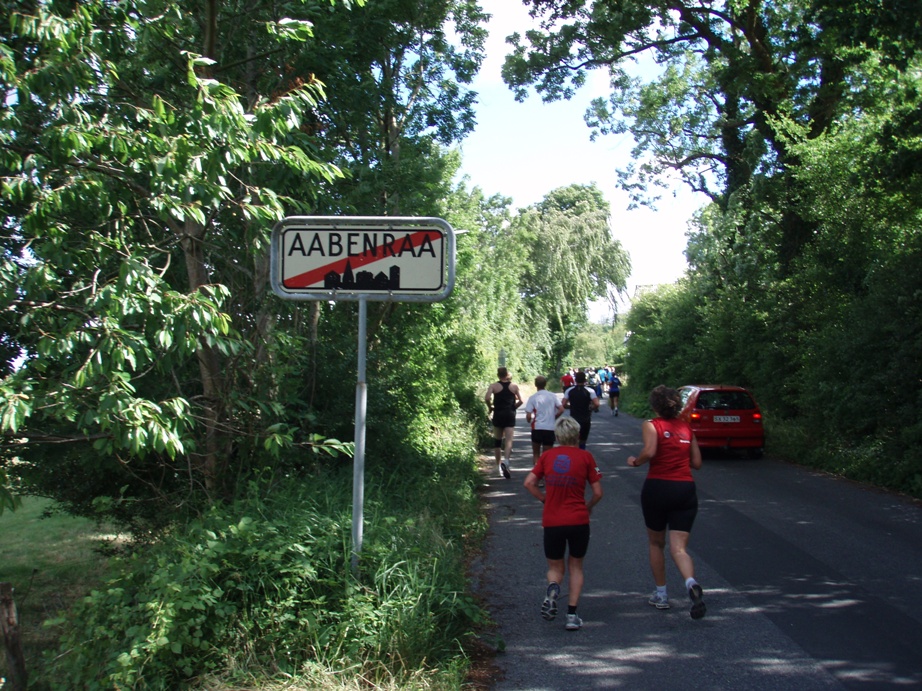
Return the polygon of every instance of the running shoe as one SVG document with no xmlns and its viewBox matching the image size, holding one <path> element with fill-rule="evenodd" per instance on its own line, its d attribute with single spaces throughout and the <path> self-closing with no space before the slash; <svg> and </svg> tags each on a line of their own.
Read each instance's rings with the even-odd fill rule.
<svg viewBox="0 0 922 691">
<path fill-rule="evenodd" d="M 706 606 L 703 600 L 703 591 L 700 585 L 696 583 L 689 588 L 688 594 L 693 603 L 690 612 L 691 618 L 696 620 L 704 617 L 706 613 Z"/>
<path fill-rule="evenodd" d="M 507 464 L 503 461 L 500 465 L 500 470 L 504 478 L 508 479 L 512 478 L 508 468 Z"/>
<path fill-rule="evenodd" d="M 547 586 L 546 595 L 541 608 L 541 614 L 544 619 L 549 621 L 555 619 L 557 612 L 557 602 L 560 592 L 560 587 L 556 582 L 552 582 Z"/>
<path fill-rule="evenodd" d="M 665 610 L 670 608 L 670 605 L 666 596 L 659 595 L 655 590 L 650 597 L 648 603 L 653 606 L 660 610 Z"/>
<path fill-rule="evenodd" d="M 582 625 L 582 621 L 577 614 L 573 613 L 574 614 L 567 614 L 567 619 L 565 628 L 569 631 L 575 631 L 580 629 Z"/>
</svg>

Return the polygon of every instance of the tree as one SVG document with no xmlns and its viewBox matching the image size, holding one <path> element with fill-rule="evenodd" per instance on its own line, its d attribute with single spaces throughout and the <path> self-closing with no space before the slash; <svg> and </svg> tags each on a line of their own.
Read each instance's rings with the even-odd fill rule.
<svg viewBox="0 0 922 691">
<path fill-rule="evenodd" d="M 520 213 L 512 226 L 515 241 L 526 249 L 527 257 L 520 289 L 533 321 L 546 323 L 551 335 L 551 346 L 547 366 L 559 373 L 573 348 L 575 336 L 586 322 L 586 313 L 590 300 L 607 297 L 615 291 L 623 290 L 630 270 L 629 258 L 613 235 L 609 224 L 610 210 L 600 190 L 594 185 L 573 185 L 551 191 L 542 201 Z"/>
<path fill-rule="evenodd" d="M 251 102 L 213 76 L 219 72 L 216 4 L 207 5 L 200 34 L 195 19 L 176 4 L 87 2 L 59 15 L 51 5 L 38 4 L 33 14 L 14 12 L 3 39 L 2 81 L 5 93 L 0 122 L 5 230 L 0 286 L 8 311 L 16 320 L 5 337 L 25 354 L 25 363 L 0 383 L 3 432 L 26 439 L 24 473 L 33 472 L 34 491 L 56 493 L 86 511 L 95 497 L 181 502 L 181 495 L 203 490 L 213 497 L 231 490 L 235 479 L 228 471 L 238 442 L 251 434 L 270 443 L 277 410 L 251 389 L 242 396 L 231 394 L 251 349 L 251 316 L 233 308 L 224 278 L 241 270 L 254 244 L 265 251 L 266 225 L 284 216 L 286 198 L 258 181 L 260 168 L 283 169 L 305 189 L 340 175 L 335 167 L 310 156 L 311 142 L 300 128 L 323 92 L 317 83 L 304 83 L 272 98 L 255 95 Z M 308 35 L 305 23 L 263 19 L 259 25 L 281 48 Z M 244 429 L 241 422 L 261 418 L 256 429 Z"/>
<path fill-rule="evenodd" d="M 367 215 L 425 214 L 438 195 L 425 194 L 426 187 L 445 179 L 434 147 L 453 145 L 473 130 L 476 95 L 469 87 L 483 60 L 486 17 L 473 0 L 426 2 L 415 0 L 381 0 L 356 9 L 343 6 L 318 9 L 311 17 L 320 40 L 312 42 L 286 66 L 293 78 L 311 74 L 324 83 L 334 97 L 321 104 L 312 123 L 330 159 L 349 171 L 348 178 L 337 184 L 335 193 L 318 207 L 322 212 Z"/>
<path fill-rule="evenodd" d="M 692 187 L 709 195 L 724 210 L 739 191 L 757 195 L 760 224 L 774 227 L 760 239 L 775 246 L 782 270 L 789 273 L 797 256 L 812 239 L 816 224 L 803 215 L 790 172 L 801 162 L 784 131 L 786 122 L 796 122 L 808 139 L 827 133 L 840 116 L 847 114 L 845 95 L 855 87 L 852 70 L 867 58 L 868 43 L 885 44 L 903 60 L 918 49 L 919 15 L 909 10 L 901 35 L 907 39 L 894 42 L 892 12 L 902 6 L 902 0 L 872 4 L 833 0 L 790 0 L 780 3 L 763 0 L 661 0 L 655 3 L 632 0 L 531 0 L 532 14 L 542 18 L 541 29 L 510 37 L 515 47 L 504 66 L 504 78 L 522 99 L 533 84 L 547 101 L 567 97 L 585 81 L 586 69 L 608 68 L 614 90 L 608 102 L 597 100 L 586 118 L 598 133 L 631 132 L 636 142 L 634 157 L 642 163 L 623 172 L 623 184 L 640 196 L 674 170 Z M 659 74 L 645 82 L 631 76 L 625 65 L 646 53 L 660 66 Z M 860 21 L 847 20 L 853 11 Z"/>
</svg>

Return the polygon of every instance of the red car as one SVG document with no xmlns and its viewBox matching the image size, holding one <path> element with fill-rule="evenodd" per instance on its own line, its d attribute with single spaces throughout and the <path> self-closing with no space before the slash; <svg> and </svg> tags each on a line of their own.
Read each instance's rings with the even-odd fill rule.
<svg viewBox="0 0 922 691">
<path fill-rule="evenodd" d="M 718 385 L 691 385 L 678 388 L 684 404 L 680 417 L 690 423 L 701 449 L 745 449 L 751 458 L 761 458 L 764 450 L 764 434 L 761 411 L 752 394 L 743 387 Z"/>
</svg>

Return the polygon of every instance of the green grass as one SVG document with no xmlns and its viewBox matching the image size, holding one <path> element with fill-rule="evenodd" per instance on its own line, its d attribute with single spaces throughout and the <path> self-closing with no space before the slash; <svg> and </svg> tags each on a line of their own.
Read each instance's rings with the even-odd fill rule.
<svg viewBox="0 0 922 691">
<path fill-rule="evenodd" d="M 56 643 L 56 632 L 43 626 L 43 622 L 54 617 L 97 584 L 105 573 L 107 559 L 94 549 L 105 537 L 99 527 L 91 521 L 59 514 L 45 516 L 52 504 L 49 500 L 26 497 L 15 512 L 5 511 L 0 517 L 0 582 L 9 582 L 13 585 L 27 670 L 33 678 L 40 665 L 43 652 L 53 649 Z M 0 659 L 0 677 L 5 677 L 7 672 L 5 654 Z"/>
</svg>

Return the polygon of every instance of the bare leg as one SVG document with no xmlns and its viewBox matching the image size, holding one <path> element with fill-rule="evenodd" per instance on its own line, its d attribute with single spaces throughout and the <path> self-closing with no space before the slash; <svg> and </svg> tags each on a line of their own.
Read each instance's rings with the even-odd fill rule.
<svg viewBox="0 0 922 691">
<path fill-rule="evenodd" d="M 689 533 L 681 531 L 671 531 L 669 539 L 671 556 L 684 579 L 694 578 L 694 567 L 692 559 L 686 550 L 689 537 Z"/>
<path fill-rule="evenodd" d="M 651 569 L 655 584 L 661 587 L 666 585 L 665 562 L 665 555 L 666 531 L 653 531 L 647 528 L 649 545 L 649 557 Z"/>
<path fill-rule="evenodd" d="M 503 429 L 504 444 L 505 450 L 504 456 L 508 465 L 511 455 L 514 437 L 514 427 L 508 427 Z"/>
<path fill-rule="evenodd" d="M 568 596 L 568 604 L 573 607 L 578 605 L 584 582 L 583 558 L 575 558 L 571 556 L 568 559 L 569 577 Z"/>
<path fill-rule="evenodd" d="M 563 580 L 565 572 L 564 559 L 556 560 L 547 559 L 548 568 L 547 573 L 547 578 L 548 584 L 555 582 L 559 585 Z"/>
</svg>

